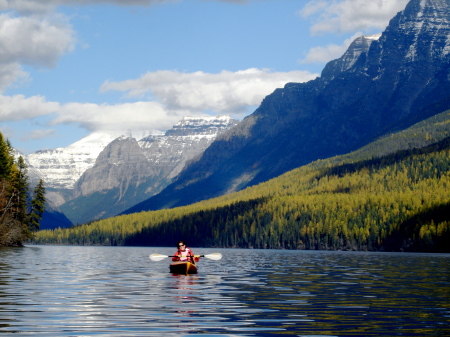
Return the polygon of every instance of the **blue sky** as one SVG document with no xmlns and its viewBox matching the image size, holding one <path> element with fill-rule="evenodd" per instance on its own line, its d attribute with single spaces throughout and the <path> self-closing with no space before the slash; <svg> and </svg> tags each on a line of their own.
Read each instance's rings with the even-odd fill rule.
<svg viewBox="0 0 450 337">
<path fill-rule="evenodd" d="M 264 97 L 288 82 L 303 82 L 318 77 L 327 61 L 340 57 L 354 37 L 382 32 L 392 17 L 406 6 L 406 0 L 155 0 L 0 0 L 0 130 L 11 142 L 14 147 L 26 154 L 42 149 L 65 147 L 91 133 L 98 132 L 113 133 L 168 129 L 184 116 L 227 114 L 240 119 L 254 111 Z"/>
</svg>

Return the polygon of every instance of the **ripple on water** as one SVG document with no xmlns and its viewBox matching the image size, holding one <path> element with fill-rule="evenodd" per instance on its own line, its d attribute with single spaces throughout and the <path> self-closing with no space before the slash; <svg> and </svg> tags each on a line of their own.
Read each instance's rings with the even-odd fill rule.
<svg viewBox="0 0 450 337">
<path fill-rule="evenodd" d="M 173 275 L 168 272 L 168 261 L 152 262 L 148 259 L 149 251 L 170 255 L 173 248 L 90 247 L 38 247 L 0 250 L 0 333 L 39 334 L 46 336 L 185 336 L 196 333 L 211 336 L 263 336 L 274 335 L 313 336 L 356 336 L 360 335 L 389 336 L 450 335 L 449 266 L 449 255 L 360 253 L 354 252 L 324 252 L 194 249 L 199 254 L 220 251 L 224 257 L 221 262 L 201 259 L 199 275 Z"/>
</svg>

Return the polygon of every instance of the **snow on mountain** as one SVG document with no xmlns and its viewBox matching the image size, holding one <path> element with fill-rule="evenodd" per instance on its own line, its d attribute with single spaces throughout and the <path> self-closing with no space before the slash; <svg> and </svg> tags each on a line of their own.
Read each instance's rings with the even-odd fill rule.
<svg viewBox="0 0 450 337">
<path fill-rule="evenodd" d="M 126 131 L 112 133 L 108 132 L 95 132 L 64 148 L 59 148 L 37 151 L 26 156 L 22 155 L 28 164 L 29 174 L 35 185 L 40 177 L 44 180 L 46 188 L 61 190 L 73 190 L 76 183 L 88 169 L 93 168 L 101 153 L 114 139 L 131 137 L 138 140 L 139 146 L 143 149 L 149 165 L 157 167 L 172 167 L 168 179 L 172 178 L 180 172 L 184 166 L 185 161 L 202 151 L 210 144 L 221 131 L 238 123 L 229 116 L 206 116 L 204 117 L 185 117 L 172 128 L 166 132 L 156 130 Z M 59 205 L 66 201 L 58 192 L 52 201 Z"/>
<path fill-rule="evenodd" d="M 198 160 L 187 165 L 174 181 L 158 194 L 124 212 L 129 213 L 181 206 L 240 190 L 268 180 L 312 161 L 353 151 L 392 131 L 398 131 L 450 108 L 450 55 L 449 51 L 450 33 L 450 0 L 411 0 L 405 8 L 394 17 L 380 37 L 363 37 L 356 40 L 342 57 L 327 64 L 320 77 L 305 83 L 289 83 L 265 97 L 260 106 L 233 129 L 226 132 L 206 149 Z"/>
<path fill-rule="evenodd" d="M 382 34 L 364 35 L 357 38 L 352 42 L 347 50 L 342 57 L 339 58 L 328 63 L 325 67 L 322 72 L 322 78 L 328 78 L 330 81 L 343 72 L 351 68 L 355 63 L 358 59 L 361 54 L 366 53 L 369 49 L 372 42 L 376 41 L 380 38 Z"/>
<path fill-rule="evenodd" d="M 181 172 L 188 162 L 202 154 L 217 136 L 236 125 L 238 121 L 228 116 L 219 116 L 217 117 L 185 117 L 171 129 L 164 134 L 153 134 L 143 138 L 138 141 L 134 138 L 124 136 L 116 138 L 105 147 L 98 156 L 93 166 L 85 171 L 75 184 L 73 189 L 72 198 L 61 205 L 61 209 L 68 218 L 74 223 L 82 223 L 115 215 L 159 192 L 171 182 L 173 178 Z"/>
<path fill-rule="evenodd" d="M 154 135 L 144 138 L 139 141 L 139 145 L 143 148 L 150 165 L 155 166 L 164 166 L 166 170 L 169 166 L 171 171 L 165 178 L 171 179 L 178 175 L 184 167 L 187 161 L 204 151 L 217 136 L 238 123 L 238 121 L 233 119 L 227 115 L 217 115 L 219 116 L 195 117 L 185 117 L 163 135 L 156 136 Z"/>
<path fill-rule="evenodd" d="M 68 146 L 69 147 L 37 151 L 24 157 L 31 171 L 35 172 L 38 176 L 44 180 L 46 187 L 61 189 L 72 189 L 75 183 L 87 169 L 92 167 L 101 151 L 112 141 L 121 134 L 101 132 L 95 132 Z M 145 134 L 157 133 L 154 131 L 139 131 L 138 136 Z"/>
</svg>

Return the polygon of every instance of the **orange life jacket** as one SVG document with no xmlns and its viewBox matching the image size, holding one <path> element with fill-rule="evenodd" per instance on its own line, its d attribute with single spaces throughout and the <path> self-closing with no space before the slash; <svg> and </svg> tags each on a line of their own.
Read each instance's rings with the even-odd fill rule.
<svg viewBox="0 0 450 337">
<path fill-rule="evenodd" d="M 190 248 L 186 247 L 184 251 L 181 251 L 179 250 L 175 253 L 173 259 L 172 257 L 172 261 L 184 261 L 182 262 L 188 261 L 192 261 L 192 259 L 196 262 L 198 262 L 200 258 L 198 257 L 194 257 L 194 254 Z"/>
</svg>

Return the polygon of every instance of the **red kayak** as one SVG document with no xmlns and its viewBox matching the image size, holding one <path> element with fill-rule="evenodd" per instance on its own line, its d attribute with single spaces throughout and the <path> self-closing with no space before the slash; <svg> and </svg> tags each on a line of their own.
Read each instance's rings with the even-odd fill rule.
<svg viewBox="0 0 450 337">
<path fill-rule="evenodd" d="M 198 269 L 196 265 L 194 263 L 188 262 L 184 262 L 178 261 L 180 262 L 174 262 L 170 264 L 170 272 L 176 274 L 186 274 L 184 275 L 191 274 L 196 274 Z"/>
</svg>

